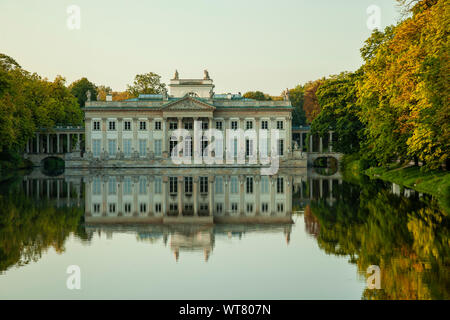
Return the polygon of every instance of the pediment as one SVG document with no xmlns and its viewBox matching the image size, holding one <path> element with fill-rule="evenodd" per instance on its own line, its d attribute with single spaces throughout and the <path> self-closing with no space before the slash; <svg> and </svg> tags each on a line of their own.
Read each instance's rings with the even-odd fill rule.
<svg viewBox="0 0 450 320">
<path fill-rule="evenodd" d="M 209 104 L 192 97 L 186 97 L 177 101 L 169 102 L 161 108 L 165 111 L 211 111 L 215 110 L 215 107 Z"/>
</svg>

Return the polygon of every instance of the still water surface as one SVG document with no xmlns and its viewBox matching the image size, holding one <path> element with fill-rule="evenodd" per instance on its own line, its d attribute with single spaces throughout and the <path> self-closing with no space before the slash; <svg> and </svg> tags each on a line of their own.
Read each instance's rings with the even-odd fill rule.
<svg viewBox="0 0 450 320">
<path fill-rule="evenodd" d="M 327 176 L 300 170 L 279 173 L 276 177 L 261 177 L 251 170 L 174 170 L 166 172 L 143 170 L 68 172 L 49 178 L 37 170 L 0 185 L 0 299 L 84 299 L 107 298 L 166 299 L 448 299 L 450 294 L 448 218 L 434 198 L 377 181 L 362 179 L 355 184 L 344 181 L 339 174 Z M 381 290 L 369 290 L 366 284 L 366 270 L 371 265 L 379 265 L 381 272 Z M 81 290 L 67 290 L 67 268 L 75 264 L 81 269 Z"/>
</svg>

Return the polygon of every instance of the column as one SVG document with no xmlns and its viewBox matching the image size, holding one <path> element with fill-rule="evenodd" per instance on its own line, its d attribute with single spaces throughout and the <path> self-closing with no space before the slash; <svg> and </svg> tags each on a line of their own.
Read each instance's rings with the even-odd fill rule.
<svg viewBox="0 0 450 320">
<path fill-rule="evenodd" d="M 167 143 L 168 137 L 168 131 L 167 118 L 163 118 L 162 125 L 163 129 L 162 146 L 162 151 L 163 153 L 167 151 L 168 151 Z"/>
<path fill-rule="evenodd" d="M 193 118 L 194 122 L 194 133 L 192 138 L 193 140 L 193 150 L 192 150 L 194 158 L 194 164 L 201 164 L 202 162 L 201 147 L 201 139 L 202 135 L 201 126 L 200 128 L 201 123 L 198 118 L 199 117 L 195 117 Z"/>
<path fill-rule="evenodd" d="M 332 136 L 333 132 L 331 130 L 329 133 L 329 151 L 331 154 L 332 150 L 333 144 Z"/>
<path fill-rule="evenodd" d="M 48 133 L 46 136 L 47 140 L 46 151 L 47 154 L 50 153 L 50 137 Z"/>
<path fill-rule="evenodd" d="M 36 133 L 36 153 L 40 153 L 39 144 L 39 133 Z"/>
<path fill-rule="evenodd" d="M 319 137 L 319 152 L 322 153 L 323 153 L 323 138 L 321 137 Z"/>
<path fill-rule="evenodd" d="M 319 187 L 320 197 L 322 200 L 323 194 L 323 179 L 319 179 Z"/>
<path fill-rule="evenodd" d="M 60 153 L 60 138 L 58 133 L 56 133 L 57 142 L 57 146 L 56 153 Z"/>
<path fill-rule="evenodd" d="M 300 132 L 300 151 L 303 152 L 303 132 Z"/>
<path fill-rule="evenodd" d="M 183 178 L 184 177 L 180 176 L 177 178 L 178 188 L 178 216 L 181 217 L 182 215 L 182 192 L 182 186 Z M 180 124 L 180 119 L 179 122 Z"/>
<path fill-rule="evenodd" d="M 286 144 L 288 149 L 287 150 L 287 155 L 289 158 L 292 153 L 292 147 L 293 149 L 292 142 L 292 131 L 291 133 L 292 116 L 291 118 L 290 116 L 286 118 Z"/>
<path fill-rule="evenodd" d="M 274 215 L 276 211 L 275 197 L 276 181 L 276 176 L 271 176 L 270 179 L 270 194 L 271 200 L 270 202 L 271 214 Z"/>
<path fill-rule="evenodd" d="M 152 176 L 147 176 L 148 193 L 149 197 L 149 210 L 148 214 L 149 216 L 153 215 L 154 205 L 153 193 L 154 183 L 154 177 Z"/>
<path fill-rule="evenodd" d="M 211 159 L 212 157 L 212 147 L 213 149 L 212 143 L 213 137 L 211 133 L 209 133 L 208 136 L 208 142 L 210 146 L 209 146 L 208 155 Z M 208 117 L 208 129 L 213 129 L 213 124 L 212 120 L 213 120 L 211 116 L 209 119 Z M 211 132 L 210 130 L 209 132 Z"/>
<path fill-rule="evenodd" d="M 70 148 L 71 148 L 70 144 L 71 146 L 70 139 L 70 133 L 68 133 L 67 136 L 67 153 L 70 153 Z"/>
<path fill-rule="evenodd" d="M 118 140 L 117 144 L 118 146 L 118 152 L 123 152 L 123 141 L 122 137 L 123 127 L 123 122 L 122 118 L 118 118 L 117 121 L 117 128 L 118 136 L 117 134 Z"/>
<path fill-rule="evenodd" d="M 149 128 L 148 133 L 149 131 L 149 145 L 148 147 L 149 153 L 153 151 L 151 150 L 155 150 L 154 149 L 153 131 L 152 128 L 154 128 L 154 124 L 152 120 L 152 118 L 148 118 L 148 124 Z"/>
<path fill-rule="evenodd" d="M 70 182 L 68 182 L 66 183 L 67 189 L 67 205 L 70 206 Z"/>
<path fill-rule="evenodd" d="M 87 118 L 85 122 L 85 150 L 86 152 L 90 152 L 91 150 L 91 119 Z"/>
<path fill-rule="evenodd" d="M 292 188 L 293 188 L 292 184 L 293 180 L 292 176 L 289 176 L 285 178 L 287 180 L 286 195 L 286 213 L 289 214 L 292 212 Z"/>
<path fill-rule="evenodd" d="M 215 193 L 214 186 L 214 176 L 210 176 L 208 177 L 209 187 L 209 215 L 212 216 L 213 216 L 214 210 L 214 191 Z"/>
<path fill-rule="evenodd" d="M 225 176 L 224 178 L 225 186 L 225 211 L 224 211 L 227 215 L 229 212 L 229 205 L 230 199 L 229 201 L 230 185 L 229 187 L 230 178 L 229 176 Z"/>
<path fill-rule="evenodd" d="M 101 142 L 102 148 L 101 153 L 103 154 L 107 149 L 106 132 L 106 130 L 107 122 L 105 118 L 103 118 L 101 119 L 102 127 L 102 144 Z"/>
<path fill-rule="evenodd" d="M 198 178 L 199 180 L 198 176 L 194 176 L 193 179 L 193 198 L 194 202 L 193 206 L 194 212 L 194 216 L 198 216 Z"/>
<path fill-rule="evenodd" d="M 255 176 L 255 190 L 254 190 L 256 198 L 256 202 L 255 215 L 257 215 L 257 217 L 260 213 L 260 186 L 259 181 L 260 183 L 261 176 L 257 175 L 259 176 Z"/>
<path fill-rule="evenodd" d="M 311 177 L 309 180 L 309 182 L 310 196 L 310 200 L 314 199 L 313 198 L 313 181 Z"/>
<path fill-rule="evenodd" d="M 119 176 L 117 177 L 118 193 L 118 209 L 117 207 L 118 216 L 122 214 L 123 214 L 123 183 L 122 185 L 123 180 L 123 176 Z"/>
<path fill-rule="evenodd" d="M 168 190 L 167 186 L 168 182 L 168 176 L 163 176 L 163 183 L 162 187 L 163 197 L 162 206 L 163 216 L 165 216 L 167 215 L 168 199 Z"/>
<path fill-rule="evenodd" d="M 181 149 L 182 138 L 180 135 L 178 138 L 177 155 L 178 157 L 179 155 L 179 153 Z M 178 130 L 181 130 L 182 128 L 182 120 L 183 118 L 181 117 L 179 117 L 177 118 L 178 122 L 177 126 Z"/>
<path fill-rule="evenodd" d="M 310 145 L 309 152 L 313 152 L 313 137 L 311 133 L 310 135 Z"/>
<path fill-rule="evenodd" d="M 245 195 L 244 181 L 245 177 L 243 176 L 239 176 L 240 188 L 240 214 L 243 215 L 245 214 L 244 207 L 244 193 Z"/>
<path fill-rule="evenodd" d="M 259 136 L 260 124 L 260 120 L 259 118 L 255 118 L 256 136 L 256 142 L 255 140 L 256 148 L 256 162 L 258 162 L 259 156 L 259 151 L 261 147 L 260 146 Z"/>
<path fill-rule="evenodd" d="M 132 121 L 133 143 L 132 141 L 133 150 L 133 154 L 136 150 L 138 153 L 139 148 L 138 143 L 138 124 L 139 120 L 137 118 L 133 118 Z"/>
</svg>

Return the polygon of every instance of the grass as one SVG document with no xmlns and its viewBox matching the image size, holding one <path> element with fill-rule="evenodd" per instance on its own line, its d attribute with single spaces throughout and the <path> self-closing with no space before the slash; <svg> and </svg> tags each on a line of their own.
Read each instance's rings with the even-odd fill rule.
<svg viewBox="0 0 450 320">
<path fill-rule="evenodd" d="M 402 186 L 435 196 L 447 212 L 450 212 L 450 173 L 443 171 L 421 171 L 419 167 L 411 166 L 401 167 L 398 163 L 387 168 L 381 167 L 373 167 L 363 171 L 367 175 L 372 178 L 380 179 L 386 181 L 392 182 Z"/>
</svg>

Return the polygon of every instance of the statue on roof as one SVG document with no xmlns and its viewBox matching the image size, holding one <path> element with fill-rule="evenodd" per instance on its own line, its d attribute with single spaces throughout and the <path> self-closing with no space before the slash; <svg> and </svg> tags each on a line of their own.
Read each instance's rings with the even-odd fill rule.
<svg viewBox="0 0 450 320">
<path fill-rule="evenodd" d="M 290 97 L 289 90 L 287 87 L 286 89 L 283 93 L 285 102 L 286 101 L 290 101 Z"/>
<path fill-rule="evenodd" d="M 205 68 L 204 73 L 204 80 L 210 80 L 209 74 L 207 70 Z"/>
<path fill-rule="evenodd" d="M 210 99 L 213 99 L 215 94 L 212 88 L 211 89 L 209 92 L 209 95 Z"/>
<path fill-rule="evenodd" d="M 164 87 L 162 90 L 162 94 L 163 100 L 168 100 L 168 93 L 167 88 Z"/>
<path fill-rule="evenodd" d="M 91 100 L 91 93 L 89 89 L 86 93 L 87 101 L 88 102 L 92 101 Z"/>
<path fill-rule="evenodd" d="M 177 70 L 175 72 L 174 79 L 178 80 L 179 78 L 179 74 Z"/>
</svg>

